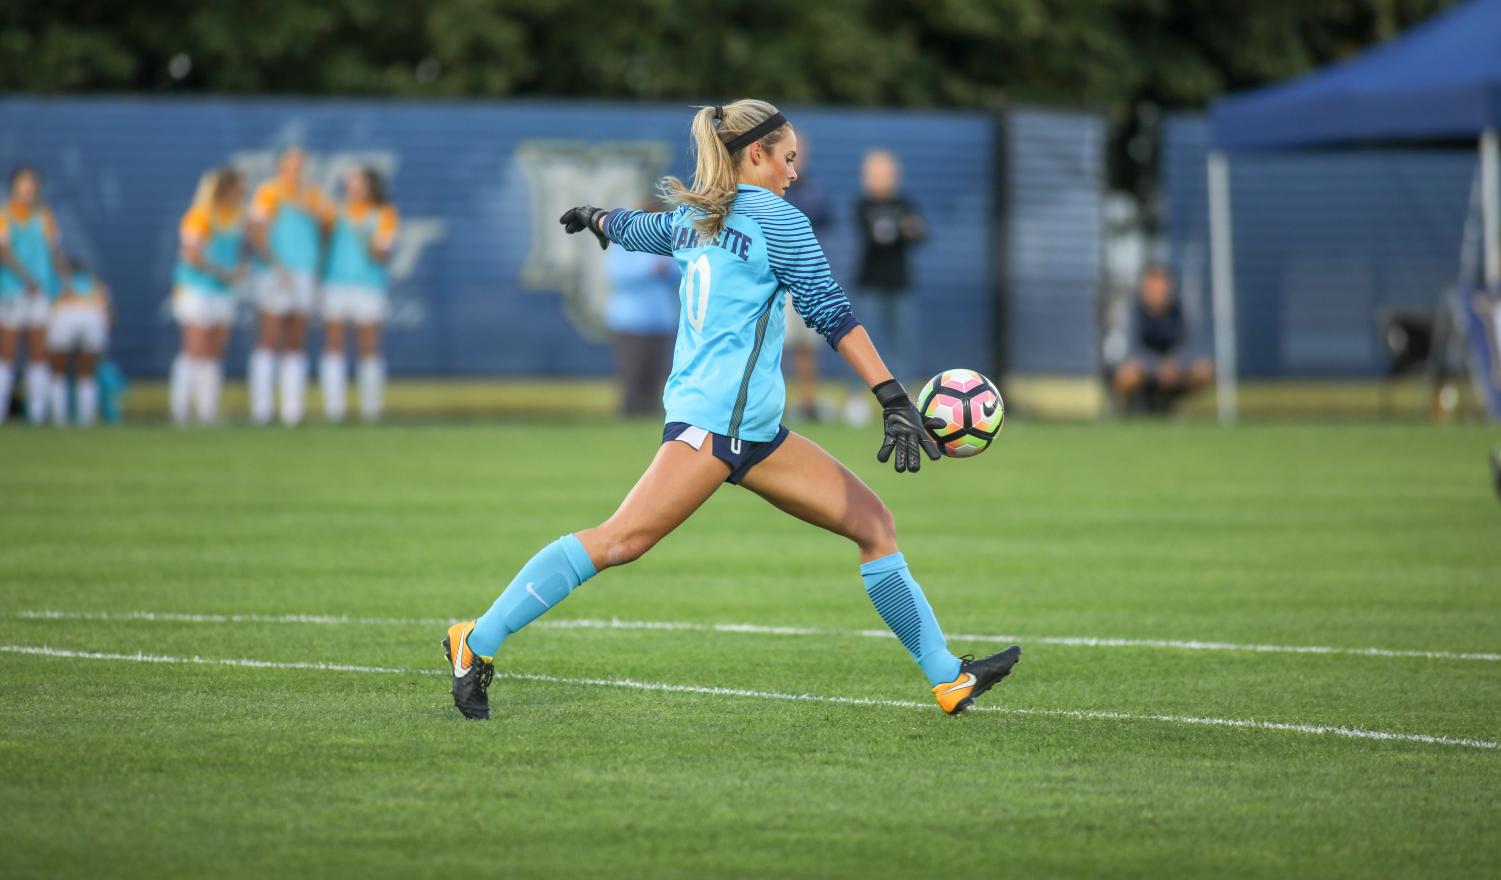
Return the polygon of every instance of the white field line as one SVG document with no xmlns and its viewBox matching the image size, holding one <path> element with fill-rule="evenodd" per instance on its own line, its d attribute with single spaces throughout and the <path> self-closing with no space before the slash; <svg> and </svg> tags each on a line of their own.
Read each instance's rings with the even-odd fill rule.
<svg viewBox="0 0 1501 880">
<path fill-rule="evenodd" d="M 1321 735 L 1370 740 L 1452 746 L 1501 751 L 1501 742 L 1426 734 L 1402 733 L 1338 726 L 1164 714 L 1139 714 L 1105 711 L 980 706 L 972 710 L 976 712 L 1064 718 L 1091 721 L 1154 722 Z M 646 691 L 792 702 L 934 710 L 934 704 L 926 702 L 805 694 L 677 684 L 624 679 L 574 678 L 537 674 L 498 672 L 497 677 L 521 681 L 578 686 L 610 687 Z M 338 672 L 416 675 L 447 675 L 446 670 L 400 668 L 309 662 L 288 662 L 238 658 L 178 657 L 140 653 L 128 654 L 77 651 L 30 645 L 0 645 L 0 653 L 6 653 L 68 659 Z"/>
<path fill-rule="evenodd" d="M 1460 652 L 1433 650 L 1238 643 L 1217 641 L 1138 639 L 1099 637 L 1030 636 L 1009 634 L 972 634 L 948 633 L 948 639 L 983 642 L 1019 642 L 1029 645 L 1110 648 L 1129 648 L 1357 656 L 1501 662 L 1501 653 Z M 202 623 L 260 623 L 338 625 L 399 625 L 448 626 L 457 619 L 374 617 L 293 614 L 277 615 L 249 614 L 211 614 L 135 611 L 123 612 L 77 612 L 50 610 L 24 610 L 13 613 L 16 618 L 35 620 L 136 621 Z M 581 619 L 541 620 L 532 626 L 562 629 L 658 630 L 785 636 L 849 636 L 893 639 L 892 632 L 882 629 L 853 630 L 730 623 L 709 624 L 688 622 Z"/>
</svg>

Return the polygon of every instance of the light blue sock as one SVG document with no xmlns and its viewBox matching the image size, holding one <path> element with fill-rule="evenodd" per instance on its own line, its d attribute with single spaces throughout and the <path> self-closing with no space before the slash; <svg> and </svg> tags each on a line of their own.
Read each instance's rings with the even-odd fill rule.
<svg viewBox="0 0 1501 880">
<path fill-rule="evenodd" d="M 868 593 L 881 617 L 914 658 L 932 685 L 954 681 L 959 676 L 960 660 L 948 651 L 945 639 L 933 612 L 920 587 L 912 577 L 901 553 L 896 553 L 861 565 L 860 570 Z"/>
<path fill-rule="evenodd" d="M 575 588 L 596 574 L 596 569 L 576 535 L 568 534 L 546 546 L 528 561 L 490 608 L 476 623 L 467 640 L 470 650 L 482 656 L 493 656 L 507 638 L 568 597 Z"/>
</svg>

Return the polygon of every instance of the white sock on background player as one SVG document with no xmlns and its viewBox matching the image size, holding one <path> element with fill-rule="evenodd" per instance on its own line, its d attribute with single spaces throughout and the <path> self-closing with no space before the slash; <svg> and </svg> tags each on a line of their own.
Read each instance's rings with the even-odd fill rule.
<svg viewBox="0 0 1501 880">
<path fill-rule="evenodd" d="M 379 419 L 382 411 L 385 382 L 385 364 L 382 358 L 376 356 L 363 358 L 359 361 L 359 387 L 362 418 L 369 423 Z"/>
<path fill-rule="evenodd" d="M 189 417 L 189 405 L 191 389 L 191 381 L 195 360 L 180 352 L 173 360 L 169 375 L 169 413 L 174 424 L 181 426 L 186 425 Z"/>
<path fill-rule="evenodd" d="M 192 383 L 194 408 L 199 421 L 205 424 L 212 424 L 217 421 L 219 400 L 222 386 L 222 364 L 216 360 L 202 359 L 194 362 Z"/>
<path fill-rule="evenodd" d="M 91 427 L 97 422 L 98 402 L 98 384 L 96 378 L 91 376 L 79 378 L 76 385 L 77 409 L 77 423 L 83 427 Z"/>
<path fill-rule="evenodd" d="M 276 359 L 274 351 L 257 347 L 251 354 L 248 367 L 248 378 L 252 421 L 259 426 L 269 424 L 274 414 L 274 390 Z"/>
<path fill-rule="evenodd" d="M 27 418 L 33 424 L 42 424 L 46 418 L 49 400 L 50 366 L 44 362 L 31 362 L 27 365 L 25 378 L 27 397 Z"/>
<path fill-rule="evenodd" d="M 342 421 L 346 413 L 347 364 L 343 354 L 334 352 L 325 352 L 320 359 L 320 385 L 327 417 L 334 422 Z"/>
<path fill-rule="evenodd" d="M 280 419 L 285 426 L 294 426 L 300 423 L 303 417 L 308 376 L 307 359 L 305 354 L 300 351 L 282 354 L 280 361 Z"/>
<path fill-rule="evenodd" d="M 53 423 L 58 426 L 65 426 L 68 422 L 68 385 L 65 375 L 57 377 L 57 381 L 50 382 L 50 393 L 49 414 Z"/>
<path fill-rule="evenodd" d="M 0 424 L 4 424 L 8 416 L 11 402 L 11 394 L 14 375 L 14 368 L 10 362 L 0 363 Z"/>
</svg>

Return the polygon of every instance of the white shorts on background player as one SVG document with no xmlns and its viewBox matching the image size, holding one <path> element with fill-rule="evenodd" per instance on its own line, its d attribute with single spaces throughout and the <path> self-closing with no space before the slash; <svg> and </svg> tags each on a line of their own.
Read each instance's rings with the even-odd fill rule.
<svg viewBox="0 0 1501 880">
<path fill-rule="evenodd" d="M 387 301 L 385 292 L 380 288 L 362 285 L 330 283 L 324 285 L 322 292 L 322 316 L 325 321 L 338 322 L 353 322 L 357 324 L 382 323 L 386 319 Z"/>
<path fill-rule="evenodd" d="M 108 327 L 106 312 L 97 305 L 71 305 L 55 308 L 49 322 L 46 339 L 48 349 L 57 352 L 68 352 L 79 350 L 92 354 L 100 353 L 105 347 Z"/>
<path fill-rule="evenodd" d="M 788 296 L 786 301 L 785 310 L 786 332 L 785 347 L 793 350 L 802 349 L 814 349 L 825 344 L 824 339 L 819 332 L 807 326 L 801 317 L 796 311 L 792 297 Z"/>
<path fill-rule="evenodd" d="M 256 308 L 273 315 L 306 315 L 313 310 L 317 284 L 313 274 L 309 272 L 263 270 L 257 274 L 254 284 Z"/>
<path fill-rule="evenodd" d="M 9 329 L 22 329 L 36 327 L 44 327 L 48 326 L 51 304 L 46 296 L 39 294 L 21 294 L 12 296 L 0 297 L 0 326 Z"/>
<path fill-rule="evenodd" d="M 194 287 L 180 286 L 173 293 L 172 311 L 174 317 L 180 324 L 215 327 L 229 325 L 233 321 L 237 299 L 232 294 L 206 291 Z"/>
</svg>

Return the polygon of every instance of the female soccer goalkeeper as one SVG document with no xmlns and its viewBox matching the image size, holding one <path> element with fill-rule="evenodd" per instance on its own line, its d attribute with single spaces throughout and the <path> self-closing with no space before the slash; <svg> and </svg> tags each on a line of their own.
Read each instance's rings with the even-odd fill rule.
<svg viewBox="0 0 1501 880">
<path fill-rule="evenodd" d="M 820 447 L 780 425 L 785 399 L 780 363 L 785 323 L 782 294 L 789 291 L 797 313 L 848 361 L 883 406 L 884 439 L 876 458 L 902 472 L 918 472 L 924 454 L 936 460 L 940 454 L 907 394 L 887 369 L 831 272 L 805 216 L 781 197 L 796 175 L 797 137 L 784 115 L 766 101 L 744 100 L 700 109 L 691 123 L 697 163 L 691 188 L 671 177 L 661 187 L 671 211 L 602 210 L 591 206 L 572 208 L 560 220 L 568 234 L 588 230 L 605 249 L 612 242 L 633 250 L 673 256 L 682 270 L 680 322 L 671 373 L 663 396 L 667 421 L 662 444 L 650 466 L 613 515 L 601 525 L 559 538 L 530 559 L 482 618 L 453 625 L 442 643 L 453 673 L 452 696 L 467 718 L 488 718 L 493 656 L 507 638 L 568 597 L 580 584 L 607 568 L 635 561 L 692 514 L 724 482 L 742 485 L 794 516 L 850 539 L 859 547 L 861 576 L 879 614 L 922 668 L 943 711 L 956 715 L 1008 674 L 1022 652 L 1016 645 L 977 662 L 950 654 L 932 610 L 898 549 L 892 515 L 872 490 Z"/>
</svg>

